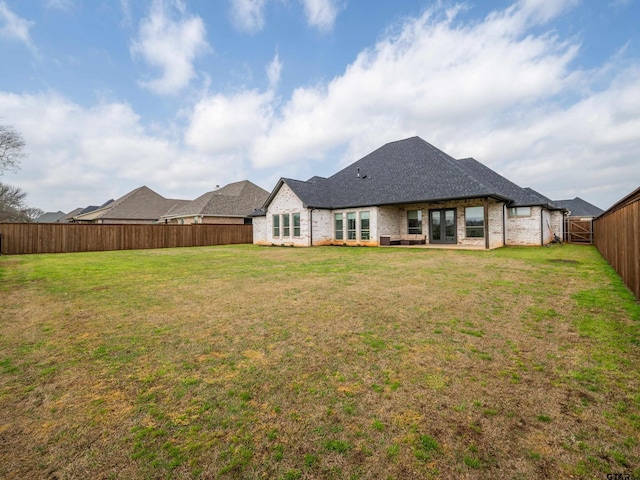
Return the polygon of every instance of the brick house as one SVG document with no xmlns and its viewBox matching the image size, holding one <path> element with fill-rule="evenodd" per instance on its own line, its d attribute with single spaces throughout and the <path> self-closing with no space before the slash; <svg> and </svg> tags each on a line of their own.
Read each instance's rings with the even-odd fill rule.
<svg viewBox="0 0 640 480">
<path fill-rule="evenodd" d="M 385 145 L 328 178 L 314 177 L 306 181 L 281 178 L 260 210 L 254 212 L 254 243 L 264 245 L 282 245 L 303 246 L 322 245 L 373 246 L 395 244 L 461 245 L 478 248 L 490 249 L 508 245 L 542 245 L 552 242 L 555 234 L 562 238 L 563 210 L 535 191 L 523 189 L 472 158 L 455 159 L 417 136 Z"/>
</svg>

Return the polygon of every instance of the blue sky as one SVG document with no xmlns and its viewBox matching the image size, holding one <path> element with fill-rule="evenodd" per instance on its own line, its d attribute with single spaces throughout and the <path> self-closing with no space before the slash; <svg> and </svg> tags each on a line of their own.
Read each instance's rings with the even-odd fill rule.
<svg viewBox="0 0 640 480">
<path fill-rule="evenodd" d="M 640 186 L 640 0 L 401 1 L 375 0 L 94 0 L 0 0 L 0 122 L 21 131 L 27 145 L 21 171 L 5 173 L 1 180 L 26 190 L 29 204 L 50 212 L 100 204 L 145 184 L 165 197 L 191 199 L 230 182 L 248 179 L 270 191 L 281 176 L 306 179 L 314 175 L 329 176 L 387 142 L 417 135 L 457 158 L 473 157 L 520 185 L 533 188 L 553 199 L 581 197 L 604 209 Z"/>
</svg>

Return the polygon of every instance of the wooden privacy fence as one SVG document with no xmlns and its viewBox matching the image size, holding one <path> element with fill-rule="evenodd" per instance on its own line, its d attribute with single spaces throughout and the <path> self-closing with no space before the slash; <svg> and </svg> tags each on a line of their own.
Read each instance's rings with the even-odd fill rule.
<svg viewBox="0 0 640 480">
<path fill-rule="evenodd" d="M 252 243 L 253 239 L 252 225 L 195 224 L 191 225 L 171 225 L 161 224 L 153 225 L 131 224 L 82 224 L 6 223 L 0 225 L 0 253 L 8 255 L 15 254 L 58 253 L 161 248 L 220 245 L 229 244 Z"/>
<path fill-rule="evenodd" d="M 640 187 L 629 195 L 621 200 L 600 216 L 594 220 L 594 244 L 604 257 L 612 266 L 620 276 L 629 289 L 633 292 L 637 299 L 640 299 Z"/>
</svg>

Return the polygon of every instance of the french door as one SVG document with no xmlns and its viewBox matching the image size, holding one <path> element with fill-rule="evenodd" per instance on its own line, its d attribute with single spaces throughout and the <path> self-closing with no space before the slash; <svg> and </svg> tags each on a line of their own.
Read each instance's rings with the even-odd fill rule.
<svg viewBox="0 0 640 480">
<path fill-rule="evenodd" d="M 456 231 L 456 209 L 440 209 L 438 210 L 429 210 L 429 219 L 430 243 L 451 244 L 457 244 Z"/>
</svg>

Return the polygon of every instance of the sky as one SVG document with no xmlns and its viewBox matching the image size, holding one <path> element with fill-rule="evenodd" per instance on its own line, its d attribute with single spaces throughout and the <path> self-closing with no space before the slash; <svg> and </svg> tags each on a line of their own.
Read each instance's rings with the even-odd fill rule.
<svg viewBox="0 0 640 480">
<path fill-rule="evenodd" d="M 0 0 L 0 123 L 19 131 L 27 144 L 20 171 L 4 173 L 0 180 L 26 190 L 28 206 L 66 213 L 78 207 L 103 204 L 143 185 L 168 198 L 192 199 L 227 183 L 247 179 L 271 192 L 280 177 L 305 180 L 313 176 L 330 176 L 386 143 L 417 135 L 455 158 L 473 157 L 522 187 L 530 187 L 555 200 L 580 197 L 604 210 L 640 185 L 640 0 L 469 0 L 464 2 L 399 0 Z"/>
</svg>

